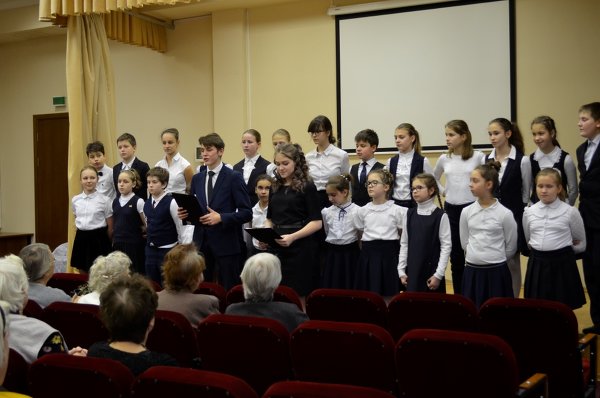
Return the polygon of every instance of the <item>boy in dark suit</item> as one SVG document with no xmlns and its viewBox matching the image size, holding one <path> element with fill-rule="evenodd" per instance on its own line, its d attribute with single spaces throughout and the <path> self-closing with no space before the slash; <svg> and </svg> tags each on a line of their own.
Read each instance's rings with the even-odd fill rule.
<svg viewBox="0 0 600 398">
<path fill-rule="evenodd" d="M 147 189 L 147 182 L 146 175 L 150 169 L 148 164 L 142 161 L 135 156 L 136 146 L 136 138 L 131 134 L 125 133 L 117 138 L 117 147 L 122 161 L 113 167 L 113 178 L 114 186 L 118 188 L 118 175 L 122 170 L 135 169 L 141 178 L 142 186 L 133 190 L 136 195 L 145 200 L 148 198 Z M 117 189 L 117 197 L 119 195 Z"/>
<path fill-rule="evenodd" d="M 379 142 L 377 133 L 370 129 L 365 129 L 356 134 L 355 138 L 356 146 L 356 154 L 361 161 L 351 167 L 350 173 L 353 178 L 352 191 L 352 201 L 360 206 L 364 206 L 371 200 L 367 193 L 367 189 L 365 185 L 367 175 L 371 170 L 384 168 L 383 164 L 379 162 L 374 158 L 374 154 L 377 149 Z"/>
<path fill-rule="evenodd" d="M 581 106 L 579 110 L 579 120 L 578 124 L 580 135 L 587 140 L 577 148 L 576 153 L 580 175 L 579 192 L 580 198 L 579 210 L 584 222 L 587 243 L 586 250 L 583 255 L 583 263 L 584 277 L 590 300 L 590 313 L 594 326 L 582 329 L 584 333 L 593 333 L 600 334 L 600 152 L 598 148 L 600 144 L 600 101 Z"/>
<path fill-rule="evenodd" d="M 194 233 L 194 241 L 205 257 L 207 267 L 204 273 L 206 281 L 217 281 L 228 289 L 240 283 L 241 261 L 242 252 L 239 242 L 239 235 L 242 225 L 252 219 L 252 212 L 249 198 L 243 176 L 238 172 L 225 167 L 221 160 L 225 145 L 219 134 L 212 133 L 199 138 L 203 161 L 206 167 L 192 178 L 191 187 L 191 194 L 195 195 L 204 214 L 197 220 L 191 220 L 196 226 Z M 180 208 L 180 218 L 185 219 L 188 214 Z"/>
</svg>

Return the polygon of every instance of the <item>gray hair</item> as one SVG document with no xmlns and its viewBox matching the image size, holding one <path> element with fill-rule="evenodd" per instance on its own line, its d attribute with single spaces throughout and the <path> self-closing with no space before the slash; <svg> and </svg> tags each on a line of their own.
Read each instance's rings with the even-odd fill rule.
<svg viewBox="0 0 600 398">
<path fill-rule="evenodd" d="M 281 281 L 282 277 L 280 260 L 275 255 L 268 253 L 260 253 L 248 258 L 240 275 L 244 290 L 244 296 L 246 301 L 255 302 L 260 302 L 271 301 L 275 290 Z"/>
<path fill-rule="evenodd" d="M 128 256 L 124 253 L 119 251 L 115 251 L 105 256 L 99 256 L 94 262 L 90 270 L 88 286 L 90 290 L 101 294 L 113 281 L 122 276 L 129 275 L 130 267 L 132 263 Z"/>
<path fill-rule="evenodd" d="M 34 243 L 24 247 L 20 252 L 19 256 L 23 261 L 26 273 L 30 281 L 34 282 L 40 280 L 46 275 L 53 265 L 53 255 L 48 245 L 41 243 Z"/>
<path fill-rule="evenodd" d="M 0 317 L 1 320 L 0 325 L 0 337 L 6 340 L 9 327 L 9 321 L 10 305 L 8 302 L 0 300 L 0 310 L 2 313 Z M 4 363 L 4 356 L 10 354 L 4 351 L 5 344 L 0 343 L 0 363 Z M 7 347 L 8 349 L 8 344 Z"/>
<path fill-rule="evenodd" d="M 0 299 L 8 302 L 10 312 L 21 312 L 25 304 L 27 298 L 28 288 L 28 282 L 26 273 L 24 269 L 23 261 L 17 256 L 11 254 L 4 257 L 0 258 Z"/>
</svg>

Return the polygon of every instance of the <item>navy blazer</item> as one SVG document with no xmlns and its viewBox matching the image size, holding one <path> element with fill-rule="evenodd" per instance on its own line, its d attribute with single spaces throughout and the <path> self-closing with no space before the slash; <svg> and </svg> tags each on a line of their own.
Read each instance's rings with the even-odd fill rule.
<svg viewBox="0 0 600 398">
<path fill-rule="evenodd" d="M 358 173 L 359 167 L 362 163 L 362 162 L 355 164 L 351 166 L 350 173 L 353 178 L 354 183 L 352 186 L 352 202 L 360 206 L 364 206 L 372 200 L 368 195 L 367 189 L 364 184 L 359 183 L 359 177 Z M 376 162 L 371 169 L 372 170 L 380 169 L 384 167 L 384 163 Z"/>
<path fill-rule="evenodd" d="M 133 190 L 133 192 L 145 201 L 148 197 L 147 190 L 147 179 L 146 175 L 150 169 L 149 165 L 136 157 L 133 162 L 132 168 L 136 170 L 140 176 L 141 180 L 141 187 Z M 122 169 L 122 162 L 120 162 L 113 167 L 113 179 L 117 197 L 119 196 L 118 183 L 118 176 Z"/>
<path fill-rule="evenodd" d="M 241 250 L 238 241 L 239 232 L 243 224 L 252 220 L 252 209 L 243 176 L 238 172 L 230 169 L 223 165 L 215 183 L 211 202 L 207 204 L 205 188 L 207 175 L 206 167 L 193 177 L 191 184 L 191 194 L 195 195 L 198 200 L 203 214 L 208 213 L 207 206 L 221 215 L 221 223 L 213 226 L 207 226 L 197 223 L 194 233 L 194 241 L 200 250 L 205 245 L 209 245 L 216 256 L 224 256 L 240 254 Z"/>
<path fill-rule="evenodd" d="M 580 175 L 579 186 L 579 209 L 585 225 L 588 229 L 596 230 L 600 229 L 600 151 L 597 147 L 595 152 L 592 157 L 589 168 L 585 167 L 584 157 L 589 143 L 586 141 L 577 148 L 576 153 Z"/>
<path fill-rule="evenodd" d="M 256 161 L 253 169 L 249 177 L 247 185 L 247 191 L 251 201 L 251 205 L 255 205 L 258 201 L 258 197 L 255 191 L 257 180 L 259 176 L 267 173 L 267 166 L 271 163 L 265 159 L 261 156 L 259 156 Z M 237 163 L 233 167 L 234 170 L 239 172 L 243 175 L 243 167 L 246 159 L 244 159 Z"/>
</svg>

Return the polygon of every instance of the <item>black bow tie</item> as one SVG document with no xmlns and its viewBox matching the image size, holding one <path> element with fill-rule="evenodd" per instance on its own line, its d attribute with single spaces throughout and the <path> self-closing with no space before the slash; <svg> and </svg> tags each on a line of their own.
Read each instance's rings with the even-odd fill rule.
<svg viewBox="0 0 600 398">
<path fill-rule="evenodd" d="M 98 172 L 99 177 L 100 176 L 103 176 L 103 172 Z"/>
</svg>

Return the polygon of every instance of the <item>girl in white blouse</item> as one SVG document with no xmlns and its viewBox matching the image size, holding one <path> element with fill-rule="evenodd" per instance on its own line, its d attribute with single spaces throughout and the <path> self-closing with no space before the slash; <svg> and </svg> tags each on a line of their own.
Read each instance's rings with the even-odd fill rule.
<svg viewBox="0 0 600 398">
<path fill-rule="evenodd" d="M 326 191 L 332 206 L 325 208 L 321 211 L 326 238 L 326 251 L 325 264 L 322 283 L 322 287 L 330 288 L 353 289 L 360 251 L 358 243 L 359 232 L 354 225 L 353 218 L 360 207 L 351 201 L 351 182 L 352 178 L 348 173 L 337 176 L 330 177 L 326 186 Z"/>
<path fill-rule="evenodd" d="M 465 257 L 461 246 L 459 228 L 459 223 L 461 211 L 476 199 L 469 189 L 469 181 L 471 173 L 477 166 L 484 163 L 485 157 L 482 152 L 474 150 L 472 146 L 472 138 L 468 125 L 463 120 L 450 120 L 445 127 L 446 143 L 448 147 L 448 152 L 441 155 L 434 169 L 434 176 L 438 182 L 445 173 L 446 183 L 443 193 L 445 197 L 444 209 L 449 218 L 452 242 L 452 248 L 450 257 L 454 294 L 462 294 L 462 277 L 465 264 Z"/>
<path fill-rule="evenodd" d="M 399 240 L 403 221 L 407 208 L 395 205 L 394 200 L 389 200 L 390 193 L 394 179 L 390 172 L 384 169 L 377 169 L 370 172 L 367 179 L 367 191 L 372 200 L 364 206 L 358 209 L 354 221 L 356 228 L 362 232 L 362 246 L 356 278 L 355 289 L 369 290 L 385 296 L 392 296 L 400 291 L 400 281 L 397 273 L 399 246 Z"/>
<path fill-rule="evenodd" d="M 488 164 L 478 166 L 471 172 L 470 185 L 470 190 L 478 200 L 465 208 L 462 212 L 460 218 L 460 236 L 461 246 L 465 253 L 466 262 L 463 277 L 463 295 L 471 299 L 479 307 L 488 299 L 492 297 L 513 297 L 512 278 L 506 261 L 516 252 L 518 239 L 517 226 L 511 211 L 505 207 L 494 197 L 493 193 L 498 185 L 499 181 L 498 173 L 501 167 L 499 162 L 491 160 Z"/>
<path fill-rule="evenodd" d="M 161 134 L 161 140 L 165 157 L 156 163 L 155 167 L 161 167 L 169 171 L 169 179 L 166 191 L 169 193 L 184 193 L 188 192 L 194 172 L 190 162 L 185 159 L 178 151 L 179 143 L 179 131 L 174 128 L 165 129 Z M 140 176 L 142 179 L 146 176 Z"/>
<path fill-rule="evenodd" d="M 583 252 L 586 247 L 586 241 L 583 221 L 577 209 L 564 202 L 565 194 L 562 184 L 560 173 L 554 169 L 547 168 L 542 170 L 537 174 L 535 187 L 540 201 L 525 210 L 523 217 L 523 224 L 525 236 L 531 249 L 525 280 L 525 290 L 524 294 L 526 298 L 538 298 L 559 301 L 575 309 L 585 304 L 585 298 L 581 280 L 576 264 L 575 254 Z"/>
</svg>

